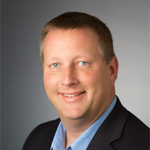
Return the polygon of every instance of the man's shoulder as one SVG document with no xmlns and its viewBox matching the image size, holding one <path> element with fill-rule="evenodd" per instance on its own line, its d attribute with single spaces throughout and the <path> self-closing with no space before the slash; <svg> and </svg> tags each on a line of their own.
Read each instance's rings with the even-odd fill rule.
<svg viewBox="0 0 150 150">
<path fill-rule="evenodd" d="M 139 119 L 129 111 L 124 107 L 124 106 L 123 107 L 118 97 L 115 107 L 109 115 L 101 126 L 98 131 L 103 138 L 110 143 L 117 149 L 128 150 L 136 149 L 137 150 L 146 150 L 148 149 L 149 139 L 149 127 L 148 127 Z"/>
<path fill-rule="evenodd" d="M 120 104 L 118 104 L 121 110 L 119 114 L 118 112 L 118 116 L 120 116 L 120 119 L 122 115 L 122 119 L 123 118 L 125 122 L 124 121 L 123 133 L 130 134 L 128 135 L 132 134 L 142 137 L 142 136 L 144 137 L 148 137 L 149 135 L 149 127 L 147 126 L 136 116 L 124 107 L 122 105 L 119 101 L 118 99 L 118 103 Z M 136 132 L 136 134 L 132 133 L 135 132 Z"/>
<path fill-rule="evenodd" d="M 124 126 L 122 126 L 122 130 L 120 138 L 116 141 L 114 143 L 115 146 L 119 148 L 120 148 L 124 145 L 125 148 L 126 146 L 126 149 L 131 149 L 132 146 L 132 149 L 137 148 L 135 149 L 140 149 L 147 150 L 149 146 L 148 147 L 149 141 L 149 135 L 150 131 L 148 126 L 147 126 L 137 117 L 121 105 L 119 103 L 119 106 L 122 111 L 122 112 L 118 113 L 118 116 L 122 116 L 122 117 L 124 120 Z M 126 113 L 126 117 L 124 117 L 125 115 Z M 115 145 L 116 144 L 118 145 Z"/>
<path fill-rule="evenodd" d="M 114 145 L 119 149 L 123 147 L 126 149 L 133 149 L 142 150 L 140 149 L 144 150 L 148 150 L 149 146 L 149 136 L 150 132 L 149 127 L 145 125 L 142 121 L 130 112 L 127 110 L 129 114 L 126 122 L 122 131 L 122 133 L 120 139 L 117 140 L 119 141 L 114 142 L 113 145 Z"/>
<path fill-rule="evenodd" d="M 39 131 L 43 130 L 41 131 L 43 132 L 47 131 L 46 132 L 49 130 L 56 130 L 59 123 L 60 123 L 60 119 L 58 118 L 59 119 L 49 121 L 41 124 L 36 127 L 33 131 L 37 131 L 35 130 Z"/>
<path fill-rule="evenodd" d="M 147 134 L 148 132 L 146 131 L 149 131 L 149 127 L 144 124 L 141 120 L 130 111 L 125 108 L 121 103 L 118 97 L 117 105 L 116 103 L 117 107 L 116 105 L 117 108 L 113 111 L 115 111 L 116 115 L 113 116 L 116 117 L 118 116 L 120 119 L 124 120 L 125 126 L 130 126 L 131 128 L 135 128 L 136 130 L 140 130 L 139 131 Z"/>
<path fill-rule="evenodd" d="M 45 146 L 50 147 L 50 145 L 53 139 L 55 133 L 60 122 L 60 119 L 56 119 L 56 120 L 49 121 L 41 124 L 39 125 L 35 128 L 33 130 L 29 135 L 28 138 L 27 137 L 25 144 L 24 142 L 23 150 L 36 150 L 36 148 L 42 147 L 42 149 L 44 145 Z"/>
<path fill-rule="evenodd" d="M 140 143 L 144 145 L 142 146 L 147 145 L 148 145 L 149 139 L 150 130 L 148 126 L 141 121 L 140 119 L 130 112 L 129 111 L 129 116 L 124 129 L 124 137 L 126 137 L 127 138 L 128 136 L 130 141 L 131 139 L 137 142 L 137 143 L 140 142 L 142 142 Z"/>
<path fill-rule="evenodd" d="M 127 123 L 128 129 L 129 127 L 138 131 L 139 131 L 140 135 L 142 134 L 146 136 L 149 136 L 149 127 L 140 120 L 140 119 L 130 112 L 129 111 L 129 115 L 126 125 Z"/>
<path fill-rule="evenodd" d="M 56 130 L 60 121 L 60 119 L 56 119 L 56 120 L 49 121 L 41 124 L 34 128 L 30 135 L 28 136 L 32 135 L 36 136 L 38 133 L 38 136 L 41 135 L 39 136 L 43 135 L 43 136 L 49 132 L 53 131 L 57 131 Z"/>
</svg>

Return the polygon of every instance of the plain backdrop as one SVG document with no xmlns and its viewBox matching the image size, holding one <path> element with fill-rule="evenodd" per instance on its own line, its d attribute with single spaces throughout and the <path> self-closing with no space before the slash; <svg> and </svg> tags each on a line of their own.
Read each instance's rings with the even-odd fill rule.
<svg viewBox="0 0 150 150">
<path fill-rule="evenodd" d="M 50 20 L 60 14 L 69 11 L 76 11 L 85 12 L 95 16 L 102 20 L 110 29 L 113 35 L 115 52 L 119 60 L 119 73 L 116 85 L 116 93 L 119 97 L 123 105 L 134 114 L 140 118 L 146 125 L 150 127 L 150 118 L 149 109 L 150 105 L 149 100 L 149 44 L 149 0 L 2 0 L 1 5 L 1 9 L 2 13 L 1 17 L 1 40 L 2 44 L 1 59 L 1 133 L 1 146 L 2 150 L 21 150 L 24 142 L 28 135 L 34 127 L 41 123 L 57 118 L 58 114 L 46 96 L 43 84 L 42 70 L 40 66 L 39 45 L 39 39 L 44 25 Z"/>
</svg>

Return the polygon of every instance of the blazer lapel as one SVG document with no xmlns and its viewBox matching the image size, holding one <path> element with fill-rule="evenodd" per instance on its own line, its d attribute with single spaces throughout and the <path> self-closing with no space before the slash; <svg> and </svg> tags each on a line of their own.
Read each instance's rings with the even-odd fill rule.
<svg viewBox="0 0 150 150">
<path fill-rule="evenodd" d="M 87 149 L 88 150 L 107 150 L 115 150 L 115 147 L 113 147 L 113 142 L 121 138 L 121 136 L 123 129 L 128 117 L 128 113 L 124 107 L 121 104 L 118 98 L 117 101 L 117 102 L 113 110 L 112 111 L 100 127 L 95 135 L 92 140 Z"/>
<path fill-rule="evenodd" d="M 89 145 L 87 149 L 88 150 L 116 150 L 110 145 L 111 144 L 107 141 L 97 132 L 92 140 Z"/>
</svg>

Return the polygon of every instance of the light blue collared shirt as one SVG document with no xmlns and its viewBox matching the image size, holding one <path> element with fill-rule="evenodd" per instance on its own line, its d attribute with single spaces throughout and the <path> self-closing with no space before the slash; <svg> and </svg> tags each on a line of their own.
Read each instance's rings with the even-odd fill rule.
<svg viewBox="0 0 150 150">
<path fill-rule="evenodd" d="M 94 136 L 96 132 L 101 125 L 113 109 L 115 105 L 117 100 L 116 95 L 113 101 L 107 110 L 101 115 L 99 119 L 95 122 L 81 135 L 66 149 L 65 148 L 65 133 L 66 131 L 62 123 L 61 121 L 60 123 L 55 134 L 50 150 L 86 150 L 86 149 Z"/>
</svg>

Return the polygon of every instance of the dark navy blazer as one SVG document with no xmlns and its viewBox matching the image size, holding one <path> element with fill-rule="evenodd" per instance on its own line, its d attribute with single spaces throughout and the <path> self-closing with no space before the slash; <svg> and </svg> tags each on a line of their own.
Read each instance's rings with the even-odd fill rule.
<svg viewBox="0 0 150 150">
<path fill-rule="evenodd" d="M 117 103 L 112 111 L 100 127 L 94 136 L 87 149 L 88 150 L 149 150 L 149 138 L 150 132 L 149 128 L 130 112 L 123 107 L 119 100 L 120 99 L 117 99 Z M 47 122 L 40 125 L 35 128 L 30 134 L 25 142 L 22 150 L 50 150 L 51 145 L 52 141 L 60 121 L 60 119 L 55 120 Z"/>
</svg>

